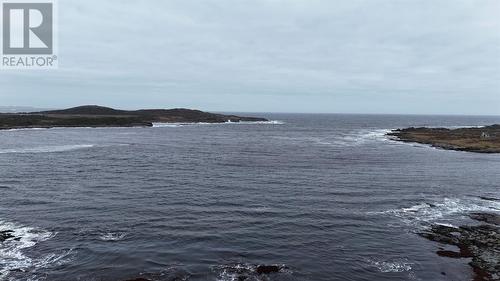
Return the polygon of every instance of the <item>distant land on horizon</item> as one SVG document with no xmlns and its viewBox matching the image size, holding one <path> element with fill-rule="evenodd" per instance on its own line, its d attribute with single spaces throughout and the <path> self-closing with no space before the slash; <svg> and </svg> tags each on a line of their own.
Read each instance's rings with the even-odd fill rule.
<svg viewBox="0 0 500 281">
<path fill-rule="evenodd" d="M 151 127 L 155 123 L 213 123 L 236 122 L 251 122 L 268 121 L 267 119 L 255 117 L 242 117 L 234 115 L 228 115 L 205 112 L 198 110 L 180 108 L 174 109 L 152 109 L 130 110 L 121 110 L 95 105 L 86 105 L 67 109 L 29 112 L 5 113 L 0 113 L 0 130 L 5 129 L 40 128 L 68 127 Z"/>
<path fill-rule="evenodd" d="M 500 117 L 500 113 L 496 114 L 463 114 L 457 113 L 453 114 L 449 113 L 417 113 L 371 112 L 306 112 L 308 111 L 300 112 L 270 111 L 263 111 L 255 110 L 249 111 L 227 110 L 208 110 L 205 112 L 219 113 L 224 115 L 243 114 L 263 114 L 267 113 L 276 114 L 316 114 L 323 115 L 321 114 L 354 115 L 390 115 L 413 116 L 483 116 Z M 47 107 L 25 106 L 0 106 L 0 114 L 5 113 L 28 113 L 50 111 L 54 111 L 59 110 L 58 107 Z M 122 111 L 137 111 L 142 109 L 129 108 Z M 115 106 L 102 106 L 100 107 L 115 108 Z"/>
</svg>

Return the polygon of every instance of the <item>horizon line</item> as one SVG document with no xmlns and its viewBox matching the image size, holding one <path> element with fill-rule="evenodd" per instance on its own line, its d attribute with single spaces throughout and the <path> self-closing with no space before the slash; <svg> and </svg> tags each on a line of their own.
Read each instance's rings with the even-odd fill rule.
<svg viewBox="0 0 500 281">
<path fill-rule="evenodd" d="M 170 107 L 145 107 L 137 108 L 114 106 L 90 104 L 85 104 L 81 105 L 64 107 L 24 106 L 19 105 L 13 106 L 8 105 L 4 106 L 0 106 L 0 110 L 3 108 L 29 108 L 37 110 L 60 110 L 83 106 L 99 106 L 122 110 L 130 110 L 153 109 L 177 109 L 182 108 L 217 113 L 233 113 L 266 114 L 302 114 L 315 115 L 313 114 L 322 115 L 389 115 L 412 116 L 458 116 L 481 117 L 500 117 L 500 113 L 494 114 L 474 114 L 452 113 L 399 113 L 389 112 L 385 113 L 381 112 L 310 112 L 270 111 L 256 111 L 246 110 L 242 111 L 228 110 L 217 110 L 203 109 L 191 107 L 176 106 Z M 29 112 L 4 112 L 0 111 L 0 113 L 31 113 Z"/>
</svg>

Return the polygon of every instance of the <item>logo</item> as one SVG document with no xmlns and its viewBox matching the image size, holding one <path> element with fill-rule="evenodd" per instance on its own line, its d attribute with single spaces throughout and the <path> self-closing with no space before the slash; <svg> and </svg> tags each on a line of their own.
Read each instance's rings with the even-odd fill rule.
<svg viewBox="0 0 500 281">
<path fill-rule="evenodd" d="M 57 67 L 57 54 L 55 53 L 56 41 L 55 24 L 56 20 L 55 5 L 54 1 L 49 0 L 42 2 L 32 2 L 6 1 L 2 2 L 2 68 L 13 69 L 48 69 Z"/>
</svg>

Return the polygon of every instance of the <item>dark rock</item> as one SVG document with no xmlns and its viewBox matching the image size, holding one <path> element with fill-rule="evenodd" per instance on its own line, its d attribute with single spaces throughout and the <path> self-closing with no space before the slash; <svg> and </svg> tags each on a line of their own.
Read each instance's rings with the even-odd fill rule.
<svg viewBox="0 0 500 281">
<path fill-rule="evenodd" d="M 276 273 L 280 271 L 282 267 L 274 265 L 266 266 L 268 265 L 258 265 L 256 269 L 257 274 L 267 274 Z"/>
<path fill-rule="evenodd" d="M 460 253 L 452 251 L 451 251 L 439 250 L 441 251 L 437 251 L 437 253 L 439 256 L 453 258 L 460 258 L 464 257 Z"/>
<path fill-rule="evenodd" d="M 430 229 L 418 234 L 421 236 L 430 240 L 437 242 L 457 246 L 460 252 L 445 251 L 441 250 L 437 252 L 440 256 L 455 258 L 472 258 L 470 264 L 476 274 L 476 281 L 485 281 L 500 280 L 500 228 L 494 225 L 462 226 L 458 228 L 441 225 L 433 225 Z M 477 213 L 470 215 L 487 220 L 491 219 L 491 214 L 486 214 Z"/>
<path fill-rule="evenodd" d="M 16 237 L 12 234 L 14 232 L 10 230 L 6 230 L 4 231 L 0 231 L 0 242 L 3 242 L 9 239 L 12 239 Z"/>
<path fill-rule="evenodd" d="M 496 225 L 500 225 L 500 215 L 492 213 L 473 213 L 469 216 L 473 219 L 484 222 Z"/>
<path fill-rule="evenodd" d="M 491 197 L 479 196 L 479 198 L 487 201 L 491 201 L 500 202 L 500 199 Z"/>
<path fill-rule="evenodd" d="M 217 267 L 217 270 L 221 272 L 221 274 L 228 274 L 232 276 L 239 281 L 249 281 L 268 280 L 268 275 L 275 274 L 287 274 L 287 272 L 283 270 L 287 267 L 283 265 L 258 265 L 238 264 L 235 265 L 228 265 Z"/>
</svg>

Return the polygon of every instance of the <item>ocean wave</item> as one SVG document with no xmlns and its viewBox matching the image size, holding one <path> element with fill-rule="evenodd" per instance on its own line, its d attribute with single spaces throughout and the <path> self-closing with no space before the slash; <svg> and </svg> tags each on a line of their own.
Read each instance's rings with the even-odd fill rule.
<svg viewBox="0 0 500 281">
<path fill-rule="evenodd" d="M 50 128 L 18 128 L 16 129 L 10 129 L 0 130 L 0 132 L 10 132 L 27 131 L 31 131 L 46 130 Z"/>
<path fill-rule="evenodd" d="M 82 145 L 70 145 L 48 146 L 44 146 L 28 148 L 5 149 L 0 149 L 0 154 L 26 154 L 47 153 L 62 152 L 90 148 L 94 147 L 95 145 L 88 144 L 84 144 Z"/>
<path fill-rule="evenodd" d="M 220 125 L 282 125 L 286 123 L 283 121 L 276 120 L 272 120 L 270 121 L 247 121 L 235 122 L 213 123 L 207 123 L 203 122 L 193 123 L 153 123 L 153 128 L 167 128 L 165 127 L 172 128 L 190 126 L 194 126 L 209 125 L 213 126 Z"/>
<path fill-rule="evenodd" d="M 340 147 L 354 147 L 370 143 L 389 140 L 385 135 L 391 130 L 387 129 L 379 129 L 367 130 L 362 130 L 345 133 L 340 133 L 330 136 L 324 137 L 316 136 L 318 137 L 310 136 L 298 136 L 294 137 L 288 136 L 277 136 L 273 137 L 273 138 L 289 142 L 296 143 L 310 143 L 323 146 Z"/>
<path fill-rule="evenodd" d="M 11 280 L 7 279 L 11 272 L 25 272 L 29 270 L 34 270 L 54 265 L 60 265 L 68 262 L 68 258 L 71 254 L 72 250 L 65 251 L 59 254 L 55 253 L 40 257 L 34 258 L 25 254 L 25 250 L 34 246 L 41 242 L 51 239 L 55 234 L 49 231 L 44 230 L 31 227 L 24 226 L 9 222 L 0 221 L 0 231 L 8 231 L 14 237 L 4 240 L 6 241 L 0 243 L 0 280 Z"/>
<path fill-rule="evenodd" d="M 110 242 L 114 242 L 123 240 L 127 235 L 126 233 L 122 232 L 109 232 L 99 235 L 99 239 L 102 241 Z"/>
<path fill-rule="evenodd" d="M 378 269 L 378 271 L 382 272 L 383 273 L 400 272 L 404 272 L 411 271 L 414 263 L 413 263 L 407 260 L 409 259 L 401 258 L 403 259 L 387 260 L 389 261 L 371 259 L 368 261 L 370 265 Z"/>
<path fill-rule="evenodd" d="M 460 198 L 445 198 L 439 202 L 423 202 L 412 206 L 378 212 L 372 212 L 368 214 L 379 214 L 390 215 L 398 218 L 407 225 L 418 226 L 426 226 L 427 224 L 434 223 L 444 220 L 450 220 L 457 216 L 465 216 L 472 212 L 500 212 L 500 202 L 490 201 L 471 198 L 458 199 Z"/>
<path fill-rule="evenodd" d="M 287 124 L 283 121 L 277 120 L 270 120 L 268 121 L 250 121 L 232 122 L 226 122 L 223 124 L 234 124 L 239 125 L 237 124 L 244 125 L 282 125 Z"/>
<path fill-rule="evenodd" d="M 232 265 L 228 265 L 218 266 L 213 269 L 218 273 L 217 281 L 228 281 L 251 280 L 260 281 L 269 280 L 268 274 L 274 274 L 289 275 L 293 273 L 286 265 L 268 265 L 270 266 L 262 265 L 240 264 L 236 264 Z"/>
<path fill-rule="evenodd" d="M 153 128 L 173 128 L 187 126 L 190 124 L 178 123 L 153 123 Z"/>
<path fill-rule="evenodd" d="M 388 140 L 386 136 L 386 134 L 391 131 L 388 129 L 376 129 L 372 130 L 362 130 L 348 134 L 345 135 L 340 138 L 342 142 L 346 145 L 350 145 L 355 146 L 363 144 L 368 142 L 379 141 L 383 141 Z"/>
</svg>

